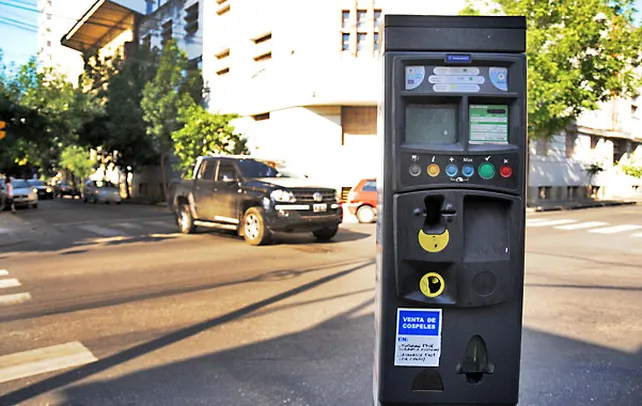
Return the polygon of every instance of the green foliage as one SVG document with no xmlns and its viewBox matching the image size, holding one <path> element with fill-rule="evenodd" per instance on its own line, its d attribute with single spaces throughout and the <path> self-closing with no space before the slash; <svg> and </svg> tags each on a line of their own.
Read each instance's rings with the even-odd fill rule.
<svg viewBox="0 0 642 406">
<path fill-rule="evenodd" d="M 178 121 L 183 125 L 182 129 L 173 132 L 172 137 L 175 153 L 179 159 L 178 169 L 188 169 L 199 156 L 210 154 L 247 154 L 246 141 L 234 132 L 234 128 L 229 122 L 239 116 L 230 114 L 224 115 L 210 113 L 201 106 L 194 103 L 180 109 Z"/>
<path fill-rule="evenodd" d="M 620 162 L 618 166 L 621 171 L 626 175 L 642 179 L 642 164 L 635 160 L 630 160 L 626 162 Z"/>
<path fill-rule="evenodd" d="M 179 48 L 175 40 L 170 40 L 165 44 L 160 57 L 158 69 L 153 79 L 146 84 L 143 90 L 141 104 L 144 113 L 143 117 L 147 124 L 147 132 L 153 139 L 161 155 L 166 154 L 172 147 L 172 133 L 181 128 L 178 118 L 179 109 L 189 106 L 193 101 L 189 93 L 190 78 L 186 74 L 188 62 L 186 53 Z"/>
<path fill-rule="evenodd" d="M 27 167 L 47 173 L 52 172 L 63 148 L 76 142 L 80 128 L 101 109 L 92 96 L 81 92 L 50 68 L 39 68 L 34 58 L 14 73 L 8 73 L 5 69 L 0 77 L 0 94 L 0 113 L 4 120 L 8 122 L 8 135 L 2 149 L 9 152 L 0 155 L 0 166 L 9 167 Z"/>
<path fill-rule="evenodd" d="M 585 111 L 598 108 L 598 104 L 617 96 L 634 97 L 641 81 L 634 71 L 641 63 L 640 45 L 642 38 L 642 30 L 633 26 L 632 0 L 561 0 L 552 2 L 548 0 L 499 0 L 482 3 L 469 1 L 463 14 L 474 14 L 484 9 L 484 14 L 499 14 L 527 16 L 528 98 L 528 128 L 530 137 L 549 137 L 558 133 Z"/>
<path fill-rule="evenodd" d="M 91 161 L 89 152 L 81 147 L 77 146 L 67 146 L 62 152 L 60 158 L 60 163 L 61 167 L 71 172 L 75 176 L 83 180 L 87 178 L 94 170 L 94 163 Z"/>
</svg>

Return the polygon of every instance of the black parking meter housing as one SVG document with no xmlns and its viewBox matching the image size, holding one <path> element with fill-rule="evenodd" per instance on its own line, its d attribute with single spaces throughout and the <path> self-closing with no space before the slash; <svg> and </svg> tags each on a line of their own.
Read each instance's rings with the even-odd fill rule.
<svg viewBox="0 0 642 406">
<path fill-rule="evenodd" d="M 375 314 L 376 341 L 374 371 L 374 404 L 383 406 L 402 405 L 516 405 L 518 401 L 524 272 L 524 235 L 527 156 L 526 63 L 526 20 L 521 17 L 418 16 L 386 15 L 382 24 L 383 95 L 379 108 L 379 135 L 382 142 L 383 161 L 378 179 L 377 260 L 377 284 Z"/>
</svg>

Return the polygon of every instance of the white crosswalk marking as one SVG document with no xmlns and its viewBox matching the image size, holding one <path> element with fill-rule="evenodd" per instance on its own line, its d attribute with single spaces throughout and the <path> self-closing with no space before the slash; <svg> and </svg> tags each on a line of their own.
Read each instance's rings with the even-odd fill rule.
<svg viewBox="0 0 642 406">
<path fill-rule="evenodd" d="M 126 234 L 120 231 L 95 225 L 81 225 L 77 228 L 105 237 L 110 237 L 125 236 Z"/>
<path fill-rule="evenodd" d="M 0 356 L 0 383 L 58 370 L 82 365 L 97 361 L 97 358 L 81 342 L 76 341 L 68 343 Z"/>
<path fill-rule="evenodd" d="M 561 219 L 559 220 L 554 220 L 544 221 L 532 223 L 527 223 L 527 227 L 540 227 L 553 226 L 565 224 L 576 223 L 577 221 L 578 220 Z"/>
<path fill-rule="evenodd" d="M 122 222 L 118 223 L 115 223 L 110 226 L 120 228 L 127 229 L 140 229 L 141 227 L 141 225 L 128 222 Z"/>
<path fill-rule="evenodd" d="M 8 279 L 0 279 L 0 289 L 7 288 L 22 286 L 18 279 L 12 278 Z"/>
<path fill-rule="evenodd" d="M 592 233 L 608 234 L 612 234 L 622 232 L 635 230 L 640 229 L 642 228 L 642 226 L 636 225 L 624 224 L 626 225 L 621 225 L 603 228 L 602 228 L 587 230 Z"/>
<path fill-rule="evenodd" d="M 575 230 L 591 228 L 603 226 L 609 224 L 605 222 L 594 221 L 590 221 L 592 222 L 588 222 L 572 224 L 553 227 L 556 229 L 565 230 Z"/>
<path fill-rule="evenodd" d="M 146 222 L 147 225 L 158 227 L 167 228 L 172 228 L 172 229 L 176 227 L 174 223 L 165 221 L 154 221 L 150 222 Z"/>
<path fill-rule="evenodd" d="M 22 293 L 8 294 L 4 295 L 0 295 L 0 305 L 9 305 L 22 303 L 30 300 L 31 296 L 27 291 Z"/>
<path fill-rule="evenodd" d="M 638 234 L 633 234 L 632 237 L 638 237 L 642 238 L 642 233 L 636 233 Z"/>
<path fill-rule="evenodd" d="M 5 269 L 0 269 L 0 276 L 6 276 L 8 275 L 8 271 Z"/>
</svg>

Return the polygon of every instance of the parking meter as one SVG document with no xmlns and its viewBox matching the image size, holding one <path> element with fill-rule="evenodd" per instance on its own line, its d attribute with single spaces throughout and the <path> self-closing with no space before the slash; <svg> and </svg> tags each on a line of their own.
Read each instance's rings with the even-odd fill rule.
<svg viewBox="0 0 642 406">
<path fill-rule="evenodd" d="M 382 54 L 384 82 L 383 95 L 379 108 L 379 134 L 382 141 L 383 161 L 378 179 L 377 270 L 375 317 L 376 341 L 374 369 L 374 405 L 517 405 L 518 397 L 523 300 L 525 191 L 527 153 L 526 68 L 526 30 L 524 17 L 407 16 L 386 15 L 383 23 Z"/>
</svg>

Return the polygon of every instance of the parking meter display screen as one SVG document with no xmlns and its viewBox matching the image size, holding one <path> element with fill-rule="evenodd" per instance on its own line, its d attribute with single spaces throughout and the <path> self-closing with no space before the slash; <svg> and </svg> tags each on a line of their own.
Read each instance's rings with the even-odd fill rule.
<svg viewBox="0 0 642 406">
<path fill-rule="evenodd" d="M 406 106 L 406 126 L 405 143 L 432 144 L 453 144 L 457 142 L 456 130 L 457 128 L 457 112 L 458 106 L 454 104 L 440 104 L 436 105 L 416 104 L 410 104 Z"/>
</svg>

